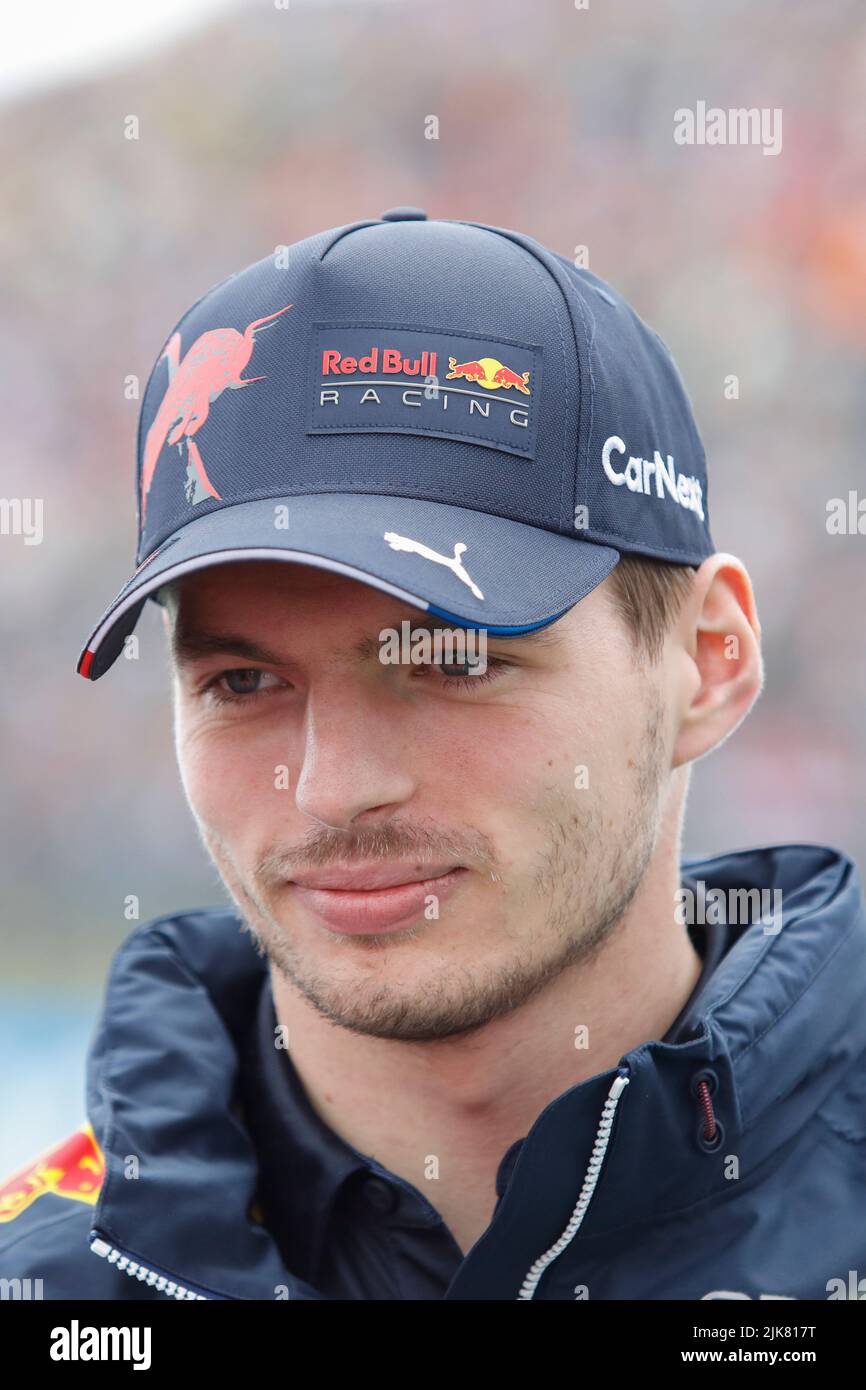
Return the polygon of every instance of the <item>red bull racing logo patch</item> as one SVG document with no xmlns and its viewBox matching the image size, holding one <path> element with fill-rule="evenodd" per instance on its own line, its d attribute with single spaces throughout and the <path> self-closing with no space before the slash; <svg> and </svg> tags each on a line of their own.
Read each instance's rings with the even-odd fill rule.
<svg viewBox="0 0 866 1390">
<path fill-rule="evenodd" d="M 0 1186 L 0 1223 L 11 1221 L 39 1198 L 49 1193 L 92 1205 L 96 1204 L 105 1174 L 104 1157 L 89 1123 L 85 1123 L 70 1136 L 20 1170 Z"/>
<path fill-rule="evenodd" d="M 535 453 L 536 409 L 541 367 L 541 350 L 537 346 L 504 341 L 487 341 L 435 330 L 388 328 L 381 325 L 315 324 L 311 360 L 309 433 L 401 432 L 460 439 L 532 458 Z"/>
</svg>

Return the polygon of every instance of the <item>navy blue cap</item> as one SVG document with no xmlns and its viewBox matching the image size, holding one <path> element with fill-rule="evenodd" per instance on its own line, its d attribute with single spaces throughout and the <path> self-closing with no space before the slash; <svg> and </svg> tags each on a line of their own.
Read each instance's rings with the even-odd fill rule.
<svg viewBox="0 0 866 1390">
<path fill-rule="evenodd" d="M 203 566 L 259 558 L 314 565 L 352 577 L 455 624 L 513 636 L 554 622 L 602 581 L 626 551 L 695 566 L 715 550 L 709 529 L 704 451 L 681 376 L 663 341 L 608 284 L 522 233 L 462 220 L 430 219 L 418 208 L 394 208 L 381 217 L 319 232 L 242 270 L 208 291 L 180 320 L 152 369 L 139 419 L 137 483 L 139 538 L 135 570 L 96 625 L 79 658 L 78 673 L 95 681 L 115 662 L 147 599 L 172 580 Z"/>
</svg>

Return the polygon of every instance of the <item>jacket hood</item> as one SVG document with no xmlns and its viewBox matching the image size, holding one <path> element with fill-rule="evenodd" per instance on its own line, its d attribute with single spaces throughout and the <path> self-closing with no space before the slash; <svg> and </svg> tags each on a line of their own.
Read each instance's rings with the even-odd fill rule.
<svg viewBox="0 0 866 1390">
<path fill-rule="evenodd" d="M 782 912 L 769 928 L 760 922 L 734 928 L 735 939 L 702 992 L 694 1034 L 676 1045 L 649 1041 L 623 1055 L 619 1066 L 568 1089 L 542 1110 L 527 1136 L 490 1226 L 467 1254 L 448 1291 L 448 1298 L 514 1299 L 541 1254 L 560 1243 L 598 1152 L 599 1120 L 607 1116 L 601 1171 L 596 1169 L 580 1223 L 581 1251 L 628 1263 L 629 1242 L 662 1216 L 728 1198 L 731 1189 L 761 1180 L 818 1110 L 851 1127 L 845 1103 L 857 1060 L 866 1049 L 866 911 L 856 867 L 842 852 L 814 845 L 786 845 L 684 860 L 681 869 L 711 889 L 781 890 Z M 93 1220 L 94 1238 L 207 1298 L 259 1299 L 324 1297 L 288 1270 L 271 1235 L 254 1217 L 258 1163 L 238 1099 L 239 1053 L 268 967 L 235 913 L 221 907 L 161 917 L 133 931 L 114 956 L 87 1067 L 88 1120 L 105 1155 L 105 1177 Z M 701 1140 L 701 1110 L 693 1083 L 709 1073 L 721 1143 L 710 1149 Z M 723 1183 L 723 1167 L 733 1153 L 744 1176 L 738 1184 Z M 620 1075 L 627 1080 L 615 1107 L 607 1100 Z M 866 1138 L 866 1117 L 860 1108 L 860 1133 L 849 1137 Z"/>
</svg>

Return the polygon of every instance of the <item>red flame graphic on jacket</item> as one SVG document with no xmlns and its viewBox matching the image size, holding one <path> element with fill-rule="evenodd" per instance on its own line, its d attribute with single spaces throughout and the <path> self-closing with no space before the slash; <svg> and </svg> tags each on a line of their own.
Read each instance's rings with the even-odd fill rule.
<svg viewBox="0 0 866 1390">
<path fill-rule="evenodd" d="M 181 346 L 180 333 L 174 333 L 161 356 L 168 362 L 169 383 L 146 438 L 141 478 L 141 524 L 144 525 L 148 494 L 164 443 L 177 444 L 186 438 L 189 457 L 194 464 L 203 487 L 213 497 L 222 500 L 206 473 L 201 456 L 193 437 L 207 420 L 210 406 L 224 390 L 244 387 L 265 377 L 242 378 L 241 374 L 252 356 L 256 334 L 293 306 L 289 304 L 282 309 L 251 323 L 243 333 L 231 328 L 210 329 L 196 339 L 183 358 L 179 360 Z"/>
</svg>

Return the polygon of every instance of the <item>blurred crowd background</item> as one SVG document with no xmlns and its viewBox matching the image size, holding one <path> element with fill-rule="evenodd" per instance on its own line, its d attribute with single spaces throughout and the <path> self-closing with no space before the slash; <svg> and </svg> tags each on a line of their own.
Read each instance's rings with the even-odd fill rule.
<svg viewBox="0 0 866 1390">
<path fill-rule="evenodd" d="M 123 389 L 130 374 L 143 385 L 174 321 L 210 286 L 281 244 L 403 204 L 525 231 L 568 257 L 585 245 L 591 269 L 618 287 L 667 342 L 680 365 L 708 450 L 713 538 L 745 561 L 756 586 L 767 664 L 767 689 L 743 728 L 694 770 L 685 848 L 694 854 L 791 840 L 834 843 L 866 866 L 866 536 L 827 534 L 827 501 L 866 490 L 866 13 L 861 0 L 725 0 L 593 0 L 585 11 L 564 0 L 500 0 L 494 5 L 259 0 L 204 8 L 186 31 L 106 64 L 13 93 L 0 107 L 2 177 L 0 367 L 2 495 L 44 498 L 43 544 L 1 536 L 3 646 L 11 665 L 0 695 L 2 766 L 0 1037 L 6 1086 L 0 1174 L 62 1135 L 83 1119 L 83 1060 L 112 953 L 136 923 L 123 915 L 128 895 L 138 895 L 141 922 L 168 911 L 225 901 L 224 889 L 199 844 L 174 765 L 166 658 L 157 610 L 149 604 L 139 624 L 143 654 L 92 685 L 74 672 L 81 645 L 134 566 L 136 402 Z M 758 146 L 679 146 L 673 139 L 674 111 L 698 104 L 782 109 L 782 151 L 766 156 Z M 86 3 L 75 12 L 81 26 L 99 28 Z M 123 138 L 128 116 L 138 117 L 139 139 Z M 425 139 L 427 116 L 438 117 L 439 139 Z M 739 399 L 726 399 L 725 380 L 737 375 Z"/>
</svg>

